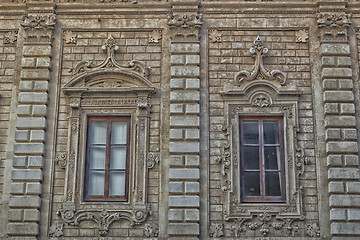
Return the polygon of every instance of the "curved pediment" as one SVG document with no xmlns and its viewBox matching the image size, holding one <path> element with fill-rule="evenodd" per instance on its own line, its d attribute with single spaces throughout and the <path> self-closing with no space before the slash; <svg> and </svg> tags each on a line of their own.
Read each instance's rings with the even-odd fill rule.
<svg viewBox="0 0 360 240">
<path fill-rule="evenodd" d="M 149 71 L 141 62 L 134 60 L 130 62 L 128 66 L 121 66 L 115 59 L 114 52 L 120 48 L 115 44 L 115 39 L 110 35 L 102 49 L 107 52 L 107 56 L 101 64 L 95 65 L 90 61 L 82 61 L 78 63 L 72 71 L 73 73 L 73 78 L 62 87 L 63 92 L 68 95 L 72 93 L 86 93 L 129 92 L 155 92 L 156 88 L 147 78 Z"/>
<path fill-rule="evenodd" d="M 142 76 L 133 72 L 122 69 L 112 68 L 105 68 L 101 69 L 97 69 L 90 71 L 82 73 L 74 77 L 67 83 L 61 88 L 65 94 L 70 94 L 74 92 L 78 93 L 91 92 L 131 92 L 142 91 L 155 92 L 156 88 L 149 80 Z"/>
</svg>

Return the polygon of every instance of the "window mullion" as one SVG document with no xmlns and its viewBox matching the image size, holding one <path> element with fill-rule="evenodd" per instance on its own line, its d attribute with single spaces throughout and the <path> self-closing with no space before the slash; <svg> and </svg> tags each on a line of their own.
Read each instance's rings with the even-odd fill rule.
<svg viewBox="0 0 360 240">
<path fill-rule="evenodd" d="M 263 124 L 263 120 L 261 119 L 259 119 L 259 140 L 260 162 L 260 180 L 261 196 L 261 200 L 264 201 L 265 197 L 265 186 L 266 188 L 265 181 L 265 168 L 264 149 L 264 142 L 263 144 L 264 139 Z"/>
<path fill-rule="evenodd" d="M 105 198 L 109 198 L 110 177 L 110 162 L 111 144 L 111 119 L 108 119 L 107 122 L 107 127 L 106 146 L 106 157 L 105 176 Z"/>
</svg>

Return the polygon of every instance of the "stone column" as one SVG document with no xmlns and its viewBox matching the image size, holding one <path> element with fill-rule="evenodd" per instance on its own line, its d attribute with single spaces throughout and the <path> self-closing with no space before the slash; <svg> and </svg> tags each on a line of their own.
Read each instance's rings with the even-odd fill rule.
<svg viewBox="0 0 360 240">
<path fill-rule="evenodd" d="M 200 187 L 199 183 L 200 175 L 199 163 L 200 159 L 199 153 L 200 123 L 199 115 L 200 87 L 200 54 L 199 31 L 202 24 L 201 19 L 201 15 L 194 13 L 186 14 L 182 13 L 169 15 L 168 24 L 171 30 L 172 38 L 170 50 L 171 58 L 170 103 L 170 165 L 169 176 L 170 180 L 169 187 L 169 210 L 168 217 L 169 223 L 168 232 L 170 237 L 178 238 L 196 239 L 199 235 L 199 210 L 200 202 L 199 195 Z"/>
<path fill-rule="evenodd" d="M 51 44 L 52 34 L 55 24 L 55 15 L 52 14 L 53 10 L 52 3 L 45 3 L 29 4 L 28 15 L 24 15 L 22 26 L 25 34 L 25 42 L 22 51 L 22 57 L 18 100 L 16 126 L 14 151 L 13 168 L 11 175 L 11 195 L 9 205 L 10 209 L 8 218 L 7 233 L 10 239 L 18 239 L 21 235 L 21 239 L 35 239 L 39 234 L 40 211 L 42 187 L 44 158 L 45 150 L 45 136 L 48 94 L 48 85 L 50 69 Z M 40 14 L 31 12 L 36 12 L 40 6 L 43 13 Z"/>
<path fill-rule="evenodd" d="M 355 113 L 355 106 L 353 88 L 353 73 L 351 67 L 351 61 L 350 48 L 347 34 L 348 28 L 351 24 L 350 15 L 343 12 L 320 12 L 317 16 L 317 21 L 321 36 L 321 41 L 320 50 L 322 65 L 322 78 L 323 96 L 325 116 L 325 131 L 326 151 L 328 171 L 328 184 L 331 228 L 331 234 L 335 240 L 346 239 L 348 235 L 350 239 L 354 239 L 354 235 L 360 237 L 360 182 L 358 181 L 360 177 L 358 153 L 357 135 Z"/>
</svg>

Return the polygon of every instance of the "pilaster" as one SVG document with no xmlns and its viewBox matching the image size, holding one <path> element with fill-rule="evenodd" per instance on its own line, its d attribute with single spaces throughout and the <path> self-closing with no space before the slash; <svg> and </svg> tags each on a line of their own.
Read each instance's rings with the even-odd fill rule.
<svg viewBox="0 0 360 240">
<path fill-rule="evenodd" d="M 171 56 L 170 83 L 170 143 L 169 194 L 169 207 L 168 218 L 169 222 L 168 231 L 170 237 L 177 239 L 197 239 L 200 233 L 199 225 L 200 211 L 199 213 L 200 201 L 200 170 L 199 166 L 200 160 L 200 145 L 199 141 L 200 137 L 200 119 L 199 115 L 200 109 L 200 52 L 199 31 L 202 25 L 202 16 L 195 12 L 186 12 L 180 11 L 169 15 L 168 22 L 171 33 L 171 41 L 170 52 Z"/>
<path fill-rule="evenodd" d="M 24 30 L 24 45 L 22 49 L 22 54 L 20 78 L 17 111 L 14 152 L 13 165 L 11 176 L 11 188 L 9 206 L 10 207 L 7 228 L 6 232 L 9 238 L 18 238 L 20 235 L 22 239 L 35 239 L 39 234 L 40 211 L 41 201 L 44 159 L 45 151 L 45 136 L 48 98 L 48 86 L 51 63 L 51 43 L 53 30 L 55 26 L 56 17 L 53 13 L 53 4 L 48 1 L 43 2 L 39 1 L 31 1 L 27 4 L 28 12 L 23 17 L 23 21 L 21 24 Z"/>
<path fill-rule="evenodd" d="M 345 12 L 344 8 L 338 7 L 331 10 L 331 3 L 327 13 L 325 8 L 317 14 L 317 21 L 321 37 L 320 51 L 322 67 L 321 71 L 323 94 L 325 121 L 325 132 L 326 152 L 328 171 L 328 184 L 330 215 L 330 220 L 331 224 L 330 229 L 333 239 L 346 239 L 348 235 L 352 239 L 356 236 L 360 236 L 360 231 L 358 227 L 360 223 L 360 185 L 358 181 L 360 177 L 357 137 L 354 93 L 353 90 L 354 85 L 353 73 L 351 67 L 351 61 L 350 46 L 348 40 L 348 28 L 351 23 L 351 15 Z"/>
</svg>

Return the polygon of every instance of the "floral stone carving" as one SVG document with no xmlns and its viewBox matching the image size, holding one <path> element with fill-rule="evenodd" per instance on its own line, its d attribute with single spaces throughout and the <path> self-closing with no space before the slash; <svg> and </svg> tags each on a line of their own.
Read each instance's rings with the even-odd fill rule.
<svg viewBox="0 0 360 240">
<path fill-rule="evenodd" d="M 9 31 L 9 32 L 5 34 L 4 39 L 4 44 L 13 44 L 17 41 L 17 37 L 18 31 Z"/>
<path fill-rule="evenodd" d="M 209 37 L 213 43 L 220 42 L 222 42 L 222 36 L 221 32 L 220 32 L 216 30 L 212 30 L 209 35 Z"/>
<path fill-rule="evenodd" d="M 304 43 L 307 42 L 308 38 L 309 40 L 309 33 L 307 29 L 303 29 L 303 30 L 296 31 L 295 36 L 296 34 L 296 42 L 300 43 Z"/>
<path fill-rule="evenodd" d="M 106 236 L 109 230 L 109 227 L 113 222 L 118 221 L 125 220 L 129 221 L 131 226 L 138 225 L 144 222 L 151 213 L 149 207 L 129 210 L 101 210 L 103 211 L 95 210 L 84 210 L 80 209 L 78 210 L 64 205 L 56 212 L 61 218 L 66 223 L 71 225 L 78 226 L 80 222 L 85 221 L 92 221 L 97 223 L 97 227 L 99 231 L 99 236 Z"/>
<path fill-rule="evenodd" d="M 49 232 L 49 236 L 52 237 L 59 237 L 63 236 L 63 230 L 64 224 L 62 223 L 56 222 L 50 227 Z"/>
<path fill-rule="evenodd" d="M 170 28 L 174 31 L 174 37 L 177 38 L 193 38 L 198 39 L 199 36 L 198 33 L 203 23 L 202 20 L 202 14 L 190 14 L 192 15 L 185 14 L 181 15 L 177 14 L 169 14 L 168 17 L 168 24 Z"/>
<path fill-rule="evenodd" d="M 149 43 L 159 43 L 159 42 L 162 37 L 162 31 L 160 30 L 155 30 L 151 32 L 149 36 Z"/>
<path fill-rule="evenodd" d="M 145 224 L 144 232 L 144 236 L 147 237 L 158 237 L 159 229 L 158 231 L 158 226 L 155 222 L 154 224 Z"/>
<path fill-rule="evenodd" d="M 343 13 L 317 13 L 317 22 L 319 27 L 322 31 L 322 40 L 336 41 L 339 40 L 346 40 L 347 38 L 347 29 L 351 24 L 351 19 L 352 15 L 351 14 Z"/>
<path fill-rule="evenodd" d="M 271 71 L 265 68 L 263 64 L 263 59 L 267 53 L 268 52 L 268 48 L 264 47 L 263 43 L 259 36 L 258 36 L 254 42 L 254 44 L 250 49 L 250 53 L 252 53 L 255 58 L 255 64 L 251 72 L 247 71 L 248 70 L 243 70 L 237 73 L 235 77 L 235 81 L 240 85 L 245 81 L 251 81 L 260 79 L 261 80 L 273 80 L 277 81 L 282 85 L 284 85 L 286 81 L 286 77 L 284 73 L 278 70 L 271 70 Z"/>
<path fill-rule="evenodd" d="M 65 32 L 64 30 L 63 38 L 66 44 L 75 44 L 77 40 L 77 34 L 73 32 L 70 30 L 66 30 Z"/>
<path fill-rule="evenodd" d="M 51 40 L 51 36 L 52 32 L 55 28 L 56 21 L 56 17 L 55 13 L 50 15 L 23 15 L 23 22 L 19 24 L 24 28 L 27 34 L 27 41 L 31 42 L 35 41 L 42 42 L 50 42 Z"/>
<path fill-rule="evenodd" d="M 223 224 L 213 223 L 212 223 L 210 227 L 209 232 L 210 236 L 214 237 L 215 238 L 220 237 L 224 235 Z"/>
</svg>

